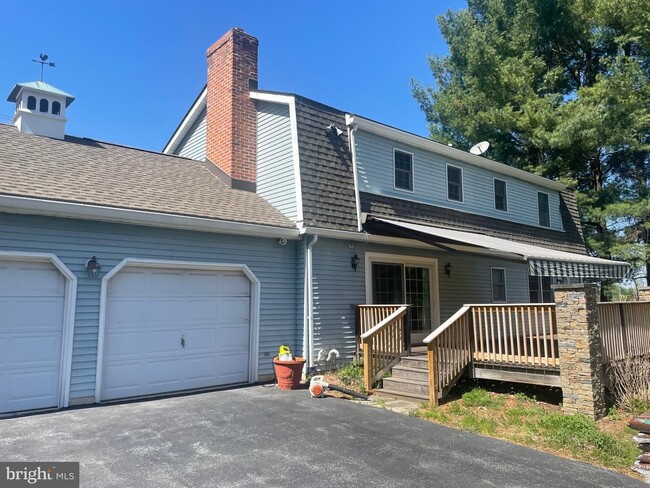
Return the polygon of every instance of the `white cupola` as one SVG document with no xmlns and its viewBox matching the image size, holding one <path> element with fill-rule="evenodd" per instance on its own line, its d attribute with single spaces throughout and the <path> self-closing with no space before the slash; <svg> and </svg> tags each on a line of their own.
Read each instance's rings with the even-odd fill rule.
<svg viewBox="0 0 650 488">
<path fill-rule="evenodd" d="M 64 139 L 66 118 L 65 113 L 68 106 L 74 101 L 74 97 L 42 81 L 20 83 L 15 85 L 7 100 L 16 103 L 16 108 L 13 123 L 21 132 L 59 139 Z"/>
</svg>

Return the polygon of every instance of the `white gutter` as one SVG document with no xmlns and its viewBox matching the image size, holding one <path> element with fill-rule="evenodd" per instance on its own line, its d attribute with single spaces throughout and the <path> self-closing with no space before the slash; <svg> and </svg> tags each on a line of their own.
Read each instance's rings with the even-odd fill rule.
<svg viewBox="0 0 650 488">
<path fill-rule="evenodd" d="M 352 155 L 353 177 L 356 207 L 357 229 L 360 233 L 362 231 L 361 212 L 359 190 L 357 168 L 356 145 L 355 138 L 355 134 L 358 128 L 357 124 L 349 125 L 348 120 L 349 114 L 346 114 L 346 123 L 348 130 L 350 149 Z"/>
<path fill-rule="evenodd" d="M 308 345 L 307 349 L 308 357 L 308 366 L 310 369 L 314 367 L 314 331 L 313 308 L 313 247 L 317 242 L 319 238 L 319 235 L 314 235 L 307 247 L 306 265 L 307 277 L 306 281 L 307 293 L 307 339 Z"/>
<path fill-rule="evenodd" d="M 188 230 L 263 237 L 295 239 L 299 238 L 299 230 L 295 228 L 285 228 L 196 217 L 137 210 L 123 209 L 93 205 L 74 203 L 14 196 L 0 195 L 0 211 L 11 213 L 40 215 L 67 218 L 73 218 L 169 228 Z"/>
<path fill-rule="evenodd" d="M 428 138 L 420 136 L 355 115 L 347 114 L 346 121 L 347 125 L 357 124 L 359 129 L 418 148 L 435 153 L 460 161 L 477 166 L 521 180 L 558 191 L 567 188 L 564 184 L 494 161 L 485 157 L 475 155 L 465 151 L 438 143 Z"/>
</svg>

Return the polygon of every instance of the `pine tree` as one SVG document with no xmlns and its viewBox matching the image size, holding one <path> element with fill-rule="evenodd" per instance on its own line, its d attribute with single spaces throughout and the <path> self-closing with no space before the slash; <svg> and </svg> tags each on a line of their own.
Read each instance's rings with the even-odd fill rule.
<svg viewBox="0 0 650 488">
<path fill-rule="evenodd" d="M 438 17 L 438 24 L 449 48 L 448 56 L 429 56 L 434 83 L 430 87 L 413 81 L 413 92 L 428 120 L 432 139 L 466 149 L 480 140 L 491 141 L 490 158 L 564 182 L 577 192 L 588 247 L 595 255 L 625 259 L 632 262 L 640 275 L 650 275 L 650 0 L 468 0 L 468 8 Z"/>
</svg>

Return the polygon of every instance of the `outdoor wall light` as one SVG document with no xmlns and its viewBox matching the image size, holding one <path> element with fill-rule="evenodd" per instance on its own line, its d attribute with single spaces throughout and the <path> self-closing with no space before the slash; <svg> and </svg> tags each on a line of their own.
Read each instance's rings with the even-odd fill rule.
<svg viewBox="0 0 650 488">
<path fill-rule="evenodd" d="M 451 263 L 448 262 L 445 266 L 444 268 L 446 276 L 449 277 L 451 276 L 452 267 Z"/>
<path fill-rule="evenodd" d="M 351 265 L 352 269 L 356 272 L 359 263 L 359 259 L 358 255 L 355 254 L 355 255 L 351 257 Z"/>
<path fill-rule="evenodd" d="M 88 276 L 92 278 L 96 278 L 98 276 L 101 269 L 101 265 L 97 262 L 97 260 L 96 256 L 92 256 L 86 263 L 86 265 L 85 265 Z"/>
</svg>

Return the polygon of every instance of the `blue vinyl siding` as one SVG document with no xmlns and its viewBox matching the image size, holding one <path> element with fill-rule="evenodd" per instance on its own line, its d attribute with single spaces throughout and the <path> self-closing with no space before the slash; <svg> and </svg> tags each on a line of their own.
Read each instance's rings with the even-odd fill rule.
<svg viewBox="0 0 650 488">
<path fill-rule="evenodd" d="M 196 160 L 204 161 L 206 157 L 206 110 L 204 109 L 189 130 L 174 152 L 174 154 Z"/>
<path fill-rule="evenodd" d="M 441 324 L 466 303 L 492 303 L 491 276 L 491 267 L 502 267 L 506 269 L 507 302 L 512 303 L 525 303 L 529 302 L 528 289 L 528 268 L 526 263 L 519 263 L 473 255 L 383 245 L 354 243 L 352 249 L 348 241 L 321 238 L 314 248 L 314 343 L 315 356 L 321 348 L 327 353 L 333 347 L 350 359 L 355 350 L 355 322 L 354 305 L 366 303 L 365 276 L 365 253 L 378 253 L 438 258 L 438 278 Z M 356 272 L 351 269 L 350 260 L 355 253 L 361 260 Z M 446 276 L 444 268 L 448 261 L 452 266 L 451 277 Z"/>
<path fill-rule="evenodd" d="M 356 135 L 356 148 L 360 191 L 400 198 L 427 204 L 442 206 L 466 212 L 532 225 L 538 226 L 537 191 L 549 193 L 551 229 L 562 230 L 559 193 L 518 179 L 489 171 L 479 167 L 396 142 L 365 131 L 359 130 Z M 412 192 L 394 189 L 393 153 L 394 149 L 413 153 L 413 175 L 414 187 Z M 447 199 L 447 163 L 463 169 L 463 201 L 459 202 Z M 494 194 L 493 181 L 495 177 L 507 182 L 508 212 L 499 211 L 494 208 Z"/>
<path fill-rule="evenodd" d="M 88 277 L 84 268 L 86 260 L 95 255 L 102 266 L 100 278 L 126 257 L 182 261 L 202 261 L 216 263 L 246 264 L 261 282 L 259 338 L 259 375 L 272 374 L 272 359 L 281 343 L 286 343 L 297 349 L 300 344 L 296 342 L 297 334 L 302 334 L 302 322 L 296 324 L 296 241 L 291 241 L 285 246 L 278 245 L 278 240 L 209 233 L 196 232 L 58 218 L 51 218 L 0 213 L 0 249 L 14 251 L 47 252 L 56 254 L 78 278 L 78 285 L 71 378 L 71 399 L 94 396 L 101 279 Z"/>
<path fill-rule="evenodd" d="M 290 118 L 288 105 L 260 101 L 257 105 L 257 193 L 268 201 L 289 218 L 296 221 L 298 217 L 297 212 L 295 176 L 292 147 Z"/>
</svg>

